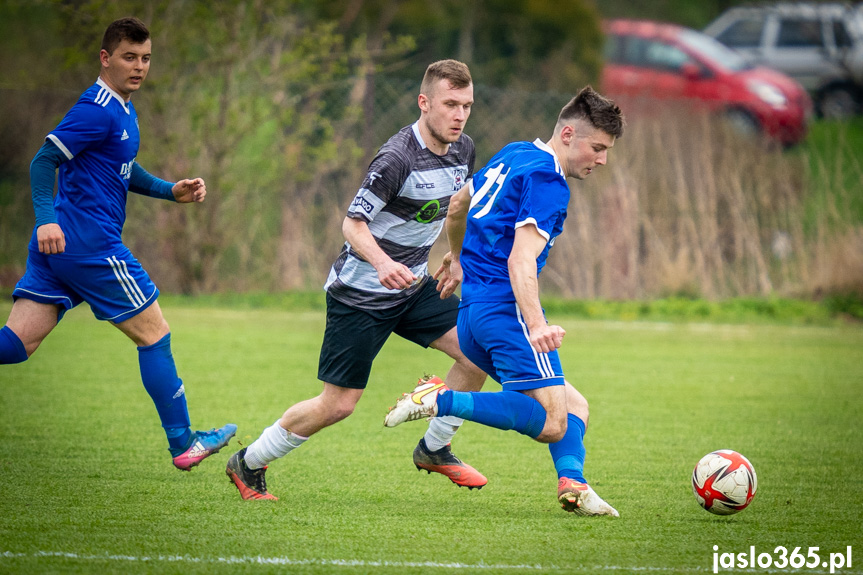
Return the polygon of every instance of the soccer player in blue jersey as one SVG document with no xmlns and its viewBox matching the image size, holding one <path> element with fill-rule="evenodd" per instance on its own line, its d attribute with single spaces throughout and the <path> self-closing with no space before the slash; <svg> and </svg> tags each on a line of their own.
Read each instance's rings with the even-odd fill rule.
<svg viewBox="0 0 863 575">
<path fill-rule="evenodd" d="M 466 358 L 459 348 L 457 332 L 458 298 L 450 293 L 443 297 L 436 291 L 437 281 L 428 275 L 428 253 L 442 229 L 451 196 L 460 189 L 473 173 L 475 152 L 472 140 L 462 132 L 473 102 L 473 86 L 468 66 L 453 60 L 442 60 L 428 66 L 417 101 L 421 112 L 418 121 L 400 130 L 381 147 L 350 207 L 342 227 L 346 242 L 326 281 L 327 319 L 317 376 L 324 384 L 320 395 L 293 405 L 252 444 L 231 456 L 226 471 L 244 499 L 277 499 L 267 492 L 265 478 L 267 464 L 297 448 L 313 434 L 351 415 L 367 384 L 374 359 L 392 332 L 424 347 L 439 349 L 456 360 L 446 378 L 452 389 L 480 390 L 487 376 Z M 481 489 L 487 478 L 452 454 L 449 443 L 462 421 L 455 417 L 434 418 L 412 455 L 417 468 L 444 474 L 456 485 Z"/>
<path fill-rule="evenodd" d="M 150 66 L 151 42 L 148 28 L 138 18 L 124 18 L 111 23 L 104 34 L 100 54 L 101 69 L 97 82 L 86 90 L 50 135 L 31 163 L 31 186 L 36 223 L 30 243 L 26 272 L 13 291 L 14 302 L 7 323 L 0 331 L 0 365 L 27 361 L 68 310 L 86 301 L 98 319 L 110 322 L 137 344 L 141 378 L 156 407 L 167 438 L 175 467 L 187 471 L 226 445 L 237 430 L 233 424 L 208 431 L 191 431 L 183 384 L 178 376 L 171 350 L 170 331 L 157 302 L 159 291 L 136 259 L 120 240 L 125 219 L 127 191 L 180 203 L 203 202 L 207 193 L 204 181 L 199 178 L 170 183 L 152 176 L 135 161 L 139 146 L 138 118 L 130 97 L 145 80 Z M 58 194 L 53 198 L 55 174 L 59 167 Z"/>
<path fill-rule="evenodd" d="M 550 141 L 518 142 L 507 145 L 452 198 L 446 224 L 451 250 L 439 285 L 443 296 L 453 291 L 464 277 L 458 322 L 458 338 L 465 355 L 500 383 L 504 391 L 492 393 L 454 391 L 438 378 L 422 378 L 412 393 L 406 393 L 388 413 L 384 424 L 390 428 L 407 421 L 428 417 L 455 416 L 505 430 L 512 429 L 548 445 L 558 474 L 558 500 L 564 510 L 583 515 L 618 515 L 617 511 L 600 498 L 588 484 L 583 475 L 585 452 L 583 438 L 588 422 L 588 403 L 564 377 L 557 351 L 566 333 L 560 326 L 547 324 L 539 299 L 538 278 L 556 237 L 562 232 L 571 193 L 566 178 L 584 179 L 597 167 L 606 164 L 608 151 L 624 131 L 621 109 L 588 86 L 562 108 Z"/>
</svg>

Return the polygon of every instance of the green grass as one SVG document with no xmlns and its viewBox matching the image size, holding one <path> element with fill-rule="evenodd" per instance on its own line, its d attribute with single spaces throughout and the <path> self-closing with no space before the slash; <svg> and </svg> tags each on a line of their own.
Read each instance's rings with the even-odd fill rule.
<svg viewBox="0 0 863 575">
<path fill-rule="evenodd" d="M 315 368 L 324 324 L 322 311 L 191 306 L 167 299 L 162 306 L 172 327 L 175 357 L 186 387 L 194 426 L 206 428 L 230 421 L 239 424 L 238 441 L 188 474 L 173 470 L 154 408 L 139 382 L 135 349 L 118 331 L 94 320 L 86 306 L 70 312 L 29 362 L 0 368 L 0 436 L 5 440 L 0 462 L 0 573 L 484 573 L 711 572 L 714 544 L 723 552 L 772 552 L 776 546 L 820 547 L 821 557 L 853 547 L 857 560 L 850 572 L 859 574 L 863 539 L 863 448 L 863 329 L 846 325 L 815 326 L 601 321 L 551 314 L 569 332 L 561 352 L 567 376 L 592 402 L 586 474 L 598 492 L 621 512 L 621 519 L 575 517 L 560 510 L 555 501 L 556 477 L 546 448 L 520 435 L 467 424 L 455 439 L 455 452 L 487 475 L 490 483 L 480 492 L 457 488 L 440 476 L 416 472 L 410 454 L 426 427 L 422 421 L 384 430 L 382 420 L 387 407 L 424 372 L 444 373 L 450 362 L 441 354 L 393 338 L 376 361 L 369 388 L 351 418 L 316 435 L 300 449 L 271 465 L 267 481 L 278 502 L 243 502 L 224 475 L 224 463 L 240 443 L 249 444 L 291 404 L 318 393 Z M 737 449 L 753 461 L 760 486 L 751 508 L 733 517 L 715 517 L 697 507 L 688 482 L 693 467 L 702 455 L 719 448 Z"/>
<path fill-rule="evenodd" d="M 863 320 L 863 299 L 859 294 L 849 294 L 824 296 L 820 301 L 811 301 L 773 297 L 765 298 L 736 298 L 719 301 L 711 301 L 678 296 L 644 301 L 577 300 L 543 296 L 544 309 L 551 314 L 565 315 L 583 319 L 598 319 L 631 321 L 638 320 L 684 322 L 692 321 L 739 324 L 743 323 L 801 325 L 832 325 Z M 162 295 L 160 301 L 193 308 L 225 307 L 244 310 L 267 309 L 322 311 L 326 309 L 325 296 L 322 289 L 310 292 L 294 291 L 274 293 L 231 293 L 194 296 Z"/>
</svg>

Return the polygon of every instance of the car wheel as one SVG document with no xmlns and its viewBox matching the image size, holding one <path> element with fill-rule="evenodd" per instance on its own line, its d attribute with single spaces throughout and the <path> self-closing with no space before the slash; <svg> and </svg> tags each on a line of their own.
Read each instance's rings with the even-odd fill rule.
<svg viewBox="0 0 863 575">
<path fill-rule="evenodd" d="M 760 127 L 756 119 L 746 111 L 738 109 L 729 109 L 724 114 L 724 118 L 728 125 L 738 134 L 745 137 L 753 138 L 759 135 L 761 131 Z"/>
<path fill-rule="evenodd" d="M 818 109 L 821 117 L 829 119 L 846 119 L 856 114 L 858 106 L 854 95 L 850 89 L 842 87 L 836 87 L 827 90 L 821 94 L 818 100 Z"/>
</svg>

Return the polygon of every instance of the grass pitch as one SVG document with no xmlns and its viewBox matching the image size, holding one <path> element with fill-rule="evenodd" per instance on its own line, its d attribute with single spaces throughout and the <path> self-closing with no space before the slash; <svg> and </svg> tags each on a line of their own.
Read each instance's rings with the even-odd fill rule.
<svg viewBox="0 0 863 575">
<path fill-rule="evenodd" d="M 715 552 L 778 554 L 775 547 L 819 548 L 820 557 L 852 547 L 855 562 L 838 573 L 863 573 L 863 331 L 858 327 L 809 327 L 605 322 L 550 317 L 568 330 L 561 355 L 568 378 L 592 404 L 585 473 L 599 494 L 621 511 L 621 518 L 581 518 L 563 512 L 556 504 L 556 477 L 547 448 L 520 435 L 467 423 L 455 438 L 454 451 L 490 478 L 481 492 L 457 488 L 441 476 L 416 472 L 410 454 L 427 426 L 419 421 L 384 430 L 384 411 L 425 372 L 444 374 L 451 363 L 441 354 L 392 338 L 376 362 L 368 390 L 352 417 L 318 434 L 297 451 L 269 466 L 268 483 L 279 502 L 243 502 L 223 472 L 230 453 L 252 441 L 290 405 L 318 393 L 317 360 L 325 320 L 322 312 L 188 307 L 169 303 L 162 306 L 172 327 L 174 354 L 187 391 L 193 426 L 204 429 L 234 421 L 240 430 L 230 446 L 188 474 L 173 469 L 155 411 L 140 382 L 135 347 L 116 330 L 93 319 L 86 306 L 70 312 L 29 362 L 0 368 L 0 435 L 4 440 L 0 463 L 0 573 L 493 573 L 712 572 Z M 705 454 L 720 447 L 738 450 L 749 458 L 758 473 L 759 490 L 750 508 L 734 517 L 715 517 L 697 507 L 689 483 L 693 466 Z M 746 572 L 792 572 L 757 567 Z M 828 573 L 822 565 L 799 572 Z"/>
</svg>

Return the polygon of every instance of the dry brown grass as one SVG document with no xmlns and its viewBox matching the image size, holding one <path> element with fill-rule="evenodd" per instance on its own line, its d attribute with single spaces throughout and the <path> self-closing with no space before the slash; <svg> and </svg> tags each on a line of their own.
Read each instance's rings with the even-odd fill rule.
<svg viewBox="0 0 863 575">
<path fill-rule="evenodd" d="M 675 294 L 717 299 L 742 296 L 810 297 L 834 293 L 863 293 L 863 229 L 848 209 L 863 177 L 860 165 L 833 150 L 800 153 L 777 150 L 737 137 L 721 124 L 702 117 L 661 116 L 630 121 L 626 134 L 611 152 L 609 165 L 583 182 L 572 182 L 573 196 L 564 234 L 557 240 L 542 278 L 544 292 L 577 299 L 647 299 Z M 225 149 L 217 158 L 205 147 L 190 166 L 187 154 L 160 155 L 162 144 L 186 129 L 187 115 L 170 108 L 174 124 L 148 124 L 148 149 L 165 164 L 152 170 L 168 179 L 198 173 L 206 176 L 211 193 L 205 206 L 186 207 L 131 197 L 125 239 L 165 292 L 199 293 L 319 289 L 342 244 L 341 221 L 369 162 L 358 152 L 359 127 L 369 122 L 355 114 L 346 114 L 334 125 L 329 154 L 308 155 L 301 135 L 284 135 L 265 146 L 259 158 Z M 21 175 L 0 191 L 0 288 L 10 289 L 22 272 L 32 217 L 26 185 L 26 166 L 55 117 L 16 126 L 12 115 L 0 116 L 0 126 L 17 129 L 19 140 L 28 142 L 14 156 L 9 149 L 7 171 Z M 538 110 L 531 116 L 529 95 L 500 92 L 485 95 L 498 101 L 493 114 L 480 108 L 469 129 L 478 144 L 479 164 L 511 138 L 547 137 Z M 398 127 L 416 119 L 415 99 L 400 96 L 397 105 L 379 107 L 384 120 Z M 49 116 L 61 114 L 69 102 L 50 100 L 32 111 L 51 110 Z M 445 248 L 440 241 L 432 253 L 432 272 Z"/>
<path fill-rule="evenodd" d="M 570 298 L 637 299 L 677 294 L 717 299 L 737 296 L 798 295 L 802 296 L 863 287 L 863 250 L 860 243 L 861 229 L 848 223 L 834 206 L 812 217 L 807 227 L 808 158 L 740 138 L 721 123 L 702 117 L 662 117 L 646 119 L 631 126 L 612 151 L 609 165 L 591 180 L 574 183 L 571 210 L 564 235 L 557 241 L 545 280 L 546 289 Z"/>
</svg>

